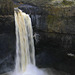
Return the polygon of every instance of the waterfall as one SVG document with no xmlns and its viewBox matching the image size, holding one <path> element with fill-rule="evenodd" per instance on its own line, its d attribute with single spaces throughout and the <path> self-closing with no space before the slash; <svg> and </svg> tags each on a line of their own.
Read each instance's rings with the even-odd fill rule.
<svg viewBox="0 0 75 75">
<path fill-rule="evenodd" d="M 21 9 L 15 8 L 14 12 L 15 16 L 15 20 L 16 32 L 16 58 L 15 71 L 20 72 L 25 72 L 26 68 L 28 64 L 32 64 L 35 65 L 35 52 L 34 47 L 33 32 L 31 23 L 31 19 L 28 14 L 25 13 L 20 10 Z"/>
<path fill-rule="evenodd" d="M 15 21 L 16 33 L 16 54 L 15 67 L 14 71 L 10 72 L 9 71 L 9 75 L 47 75 L 44 71 L 39 69 L 39 68 L 36 67 L 35 62 L 35 51 L 34 47 L 33 32 L 31 23 L 31 19 L 28 14 L 25 13 L 20 10 L 21 9 L 15 8 L 14 13 L 15 17 Z"/>
</svg>

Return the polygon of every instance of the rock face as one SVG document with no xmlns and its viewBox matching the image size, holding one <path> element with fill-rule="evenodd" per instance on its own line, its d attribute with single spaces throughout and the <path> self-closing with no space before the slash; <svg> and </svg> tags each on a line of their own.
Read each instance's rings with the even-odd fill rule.
<svg viewBox="0 0 75 75">
<path fill-rule="evenodd" d="M 12 15 L 7 15 L 3 16 L 0 16 L 0 34 L 6 34 L 4 33 L 11 34 L 11 33 L 14 34 L 15 32 L 15 27 L 14 16 Z"/>
<path fill-rule="evenodd" d="M 72 9 L 75 9 L 75 7 L 64 7 L 66 8 L 62 7 L 61 8 L 57 7 L 52 7 L 52 9 L 46 9 L 50 11 L 51 11 L 49 15 L 47 16 L 48 30 L 50 32 L 55 32 L 62 33 L 75 34 L 75 29 L 74 31 L 75 27 L 75 25 L 74 27 L 75 23 L 74 21 L 75 17 L 75 10 Z"/>
<path fill-rule="evenodd" d="M 14 60 L 14 56 L 13 56 L 15 53 L 15 28 L 14 19 L 13 12 L 14 8 L 13 3 L 11 0 L 0 0 L 0 73 L 6 72 L 12 69 L 13 69 L 14 64 L 13 66 L 14 61 L 12 60 Z"/>
<path fill-rule="evenodd" d="M 15 53 L 16 44 L 15 39 L 15 28 L 14 19 L 13 15 L 6 15 L 4 16 L 0 15 L 0 73 L 2 73 L 12 70 L 14 67 L 14 63 L 15 63 L 14 59 Z M 13 57 L 13 55 L 14 55 L 14 56 Z"/>
<path fill-rule="evenodd" d="M 3 73 L 10 71 L 14 69 L 14 65 L 15 61 L 14 62 L 15 50 L 15 44 L 16 46 L 15 41 L 15 35 L 11 33 L 12 34 L 5 33 L 4 34 L 0 34 L 0 74 Z M 13 57 L 13 55 L 14 55 L 14 56 Z"/>
<path fill-rule="evenodd" d="M 62 5 L 73 5 L 75 2 L 74 0 L 36 0 L 38 1 L 34 0 L 29 1 L 31 0 L 12 0 L 20 3 L 28 3 L 33 4 L 39 6 L 44 6 L 52 4 L 52 5 L 56 5 L 56 6 L 61 4 Z"/>
</svg>

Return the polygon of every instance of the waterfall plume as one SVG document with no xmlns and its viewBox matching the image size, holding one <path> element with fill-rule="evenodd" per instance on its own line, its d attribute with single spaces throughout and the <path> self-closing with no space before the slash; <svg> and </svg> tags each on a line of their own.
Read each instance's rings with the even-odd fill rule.
<svg viewBox="0 0 75 75">
<path fill-rule="evenodd" d="M 16 62 L 15 69 L 16 71 L 20 71 L 24 72 L 26 68 L 26 67 L 28 64 L 32 64 L 35 65 L 35 54 L 34 45 L 33 36 L 33 32 L 31 23 L 31 19 L 30 19 L 29 15 L 21 11 L 20 9 L 16 8 L 15 9 L 14 13 L 15 15 L 15 19 L 16 33 Z"/>
<path fill-rule="evenodd" d="M 47 75 L 47 74 L 38 68 L 36 67 L 35 62 L 35 50 L 34 46 L 33 33 L 31 22 L 31 20 L 28 14 L 25 13 L 20 10 L 21 9 L 15 8 L 14 13 L 15 17 L 15 21 L 16 33 L 16 54 L 15 67 L 14 71 L 9 73 L 9 75 Z"/>
</svg>

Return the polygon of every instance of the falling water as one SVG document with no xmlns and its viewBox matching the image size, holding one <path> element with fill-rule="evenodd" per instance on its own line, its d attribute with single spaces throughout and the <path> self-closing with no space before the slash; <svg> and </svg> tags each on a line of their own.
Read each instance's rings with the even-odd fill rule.
<svg viewBox="0 0 75 75">
<path fill-rule="evenodd" d="M 36 67 L 35 62 L 35 54 L 34 45 L 33 36 L 33 32 L 31 23 L 31 19 L 30 19 L 29 15 L 21 11 L 20 9 L 16 8 L 15 9 L 14 13 L 15 15 L 15 19 L 16 33 L 16 62 L 14 72 L 10 72 L 9 75 L 48 75 L 46 73 Z"/>
<path fill-rule="evenodd" d="M 26 67 L 28 64 L 32 64 L 35 65 L 35 58 L 34 45 L 33 36 L 33 32 L 31 23 L 31 19 L 30 19 L 29 15 L 23 12 L 17 8 L 16 7 L 14 13 L 15 11 L 15 18 L 16 32 L 16 61 L 15 70 L 18 71 L 25 72 Z"/>
</svg>

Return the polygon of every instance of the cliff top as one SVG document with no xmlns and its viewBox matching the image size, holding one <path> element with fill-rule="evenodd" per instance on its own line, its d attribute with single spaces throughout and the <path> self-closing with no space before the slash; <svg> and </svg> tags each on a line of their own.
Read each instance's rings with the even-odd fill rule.
<svg viewBox="0 0 75 75">
<path fill-rule="evenodd" d="M 39 6 L 47 6 L 51 5 L 55 6 L 64 7 L 74 6 L 75 4 L 75 0 L 12 0 L 18 2 L 22 4 L 23 3 L 28 3 L 33 4 Z"/>
</svg>

